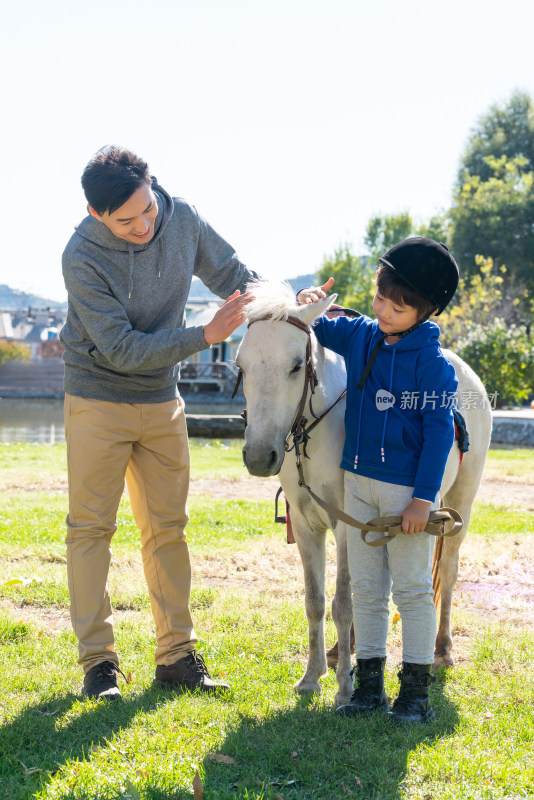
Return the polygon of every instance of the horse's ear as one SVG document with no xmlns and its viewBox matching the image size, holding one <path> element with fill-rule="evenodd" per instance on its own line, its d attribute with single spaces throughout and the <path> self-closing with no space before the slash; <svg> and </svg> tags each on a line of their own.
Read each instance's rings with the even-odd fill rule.
<svg viewBox="0 0 534 800">
<path fill-rule="evenodd" d="M 321 300 L 300 306 L 299 307 L 296 315 L 306 324 L 309 325 L 313 322 L 313 320 L 325 313 L 328 309 L 335 301 L 337 298 L 337 294 L 333 294 L 323 300 Z"/>
</svg>

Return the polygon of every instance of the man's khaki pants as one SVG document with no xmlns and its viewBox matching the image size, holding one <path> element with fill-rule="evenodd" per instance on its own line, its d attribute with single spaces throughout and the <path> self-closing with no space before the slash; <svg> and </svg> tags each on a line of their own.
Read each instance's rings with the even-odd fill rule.
<svg viewBox="0 0 534 800">
<path fill-rule="evenodd" d="M 65 398 L 65 432 L 67 444 L 69 495 L 69 510 L 67 518 L 67 563 L 72 625 L 79 642 L 79 661 L 85 672 L 104 660 L 120 663 L 115 652 L 108 578 L 111 555 L 111 539 L 117 528 L 116 517 L 126 478 L 133 513 L 141 534 L 141 553 L 156 629 L 157 647 L 155 657 L 156 664 L 170 665 L 193 649 L 196 639 L 189 608 L 191 572 L 188 548 L 184 531 L 188 518 L 186 505 L 189 483 L 189 450 L 183 400 L 179 398 L 164 403 L 148 404 L 117 403 L 88 399 L 67 394 Z"/>
</svg>

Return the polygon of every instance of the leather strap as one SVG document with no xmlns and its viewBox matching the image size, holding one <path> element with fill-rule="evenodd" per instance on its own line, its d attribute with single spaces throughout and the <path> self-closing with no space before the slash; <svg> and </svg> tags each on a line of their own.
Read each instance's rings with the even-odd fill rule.
<svg viewBox="0 0 534 800">
<path fill-rule="evenodd" d="M 362 540 L 367 544 L 374 547 L 386 545 L 399 533 L 403 533 L 402 528 L 402 516 L 379 517 L 364 523 L 358 520 L 319 497 L 304 480 L 302 465 L 297 461 L 297 468 L 299 475 L 299 486 L 306 489 L 314 501 L 332 517 L 350 526 L 361 530 Z M 463 526 L 463 520 L 459 512 L 451 508 L 445 507 L 430 513 L 428 522 L 424 532 L 437 537 L 446 537 L 453 536 L 459 533 Z M 378 539 L 368 541 L 366 537 L 369 532 L 386 534 Z M 452 521 L 452 527 L 445 529 L 445 524 Z"/>
</svg>

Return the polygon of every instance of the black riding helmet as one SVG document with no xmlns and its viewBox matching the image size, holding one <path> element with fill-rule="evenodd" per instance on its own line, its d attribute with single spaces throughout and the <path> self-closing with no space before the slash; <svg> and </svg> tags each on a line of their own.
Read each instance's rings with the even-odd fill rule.
<svg viewBox="0 0 534 800">
<path fill-rule="evenodd" d="M 391 268 L 414 290 L 436 304 L 438 315 L 444 310 L 452 298 L 457 288 L 459 279 L 459 271 L 456 262 L 449 251 L 446 245 L 424 237 L 413 237 L 400 242 L 388 250 L 379 260 L 382 264 L 387 265 Z"/>
<path fill-rule="evenodd" d="M 403 241 L 394 246 L 379 258 L 379 262 L 390 267 L 415 291 L 435 304 L 436 315 L 440 314 L 451 300 L 457 288 L 459 280 L 459 272 L 457 264 L 445 245 L 423 237 L 414 237 Z M 356 388 L 362 390 L 371 369 L 387 336 L 385 333 L 375 344 Z M 420 326 L 430 315 L 430 313 L 407 330 L 390 333 L 389 336 L 404 337 Z"/>
</svg>

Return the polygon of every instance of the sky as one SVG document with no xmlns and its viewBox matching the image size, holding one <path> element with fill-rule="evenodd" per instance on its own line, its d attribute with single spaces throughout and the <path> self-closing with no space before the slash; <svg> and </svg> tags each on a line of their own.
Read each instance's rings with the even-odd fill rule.
<svg viewBox="0 0 534 800">
<path fill-rule="evenodd" d="M 79 177 L 94 151 L 109 142 L 127 146 L 145 158 L 162 186 L 172 195 L 185 197 L 237 251 L 242 261 L 266 278 L 284 279 L 316 271 L 325 257 L 345 242 L 361 254 L 367 221 L 374 215 L 408 211 L 420 222 L 449 207 L 460 156 L 473 126 L 493 103 L 504 103 L 516 88 L 534 95 L 533 0 L 404 0 L 137 0 L 28 0 L 4 7 L 0 29 L 1 104 L 0 215 L 4 235 L 0 255 L 0 283 L 58 301 L 67 299 L 61 273 L 61 254 L 75 227 L 87 212 Z"/>
</svg>

